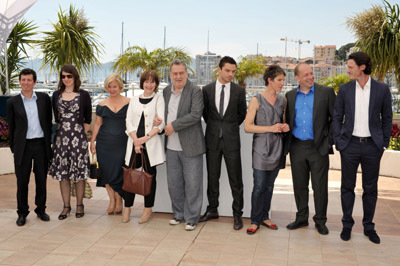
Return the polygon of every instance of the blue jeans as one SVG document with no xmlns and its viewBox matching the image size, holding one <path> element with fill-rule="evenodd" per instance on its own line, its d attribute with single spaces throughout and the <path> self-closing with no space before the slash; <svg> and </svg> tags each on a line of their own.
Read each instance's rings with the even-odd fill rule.
<svg viewBox="0 0 400 266">
<path fill-rule="evenodd" d="M 251 201 L 252 204 L 251 209 L 251 224 L 260 225 L 260 222 L 269 219 L 269 213 L 274 186 L 275 180 L 279 172 L 279 169 L 271 171 L 267 171 L 255 169 L 253 169 L 253 174 L 254 182 Z"/>
</svg>

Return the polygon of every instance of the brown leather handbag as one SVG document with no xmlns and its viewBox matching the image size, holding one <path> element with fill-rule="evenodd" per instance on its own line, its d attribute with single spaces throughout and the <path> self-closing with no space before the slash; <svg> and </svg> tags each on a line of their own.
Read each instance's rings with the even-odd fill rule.
<svg viewBox="0 0 400 266">
<path fill-rule="evenodd" d="M 142 165 L 141 170 L 136 169 L 135 165 L 136 161 L 136 154 L 135 154 L 132 165 L 130 168 L 123 167 L 124 174 L 124 178 L 123 185 L 122 189 L 128 192 L 146 196 L 150 194 L 152 184 L 153 176 L 147 172 L 147 169 L 145 156 L 142 152 L 141 157 L 141 161 Z"/>
</svg>

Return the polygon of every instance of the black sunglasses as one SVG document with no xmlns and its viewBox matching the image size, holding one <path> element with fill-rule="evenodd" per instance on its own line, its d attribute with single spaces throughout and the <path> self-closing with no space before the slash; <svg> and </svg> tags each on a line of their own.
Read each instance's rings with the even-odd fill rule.
<svg viewBox="0 0 400 266">
<path fill-rule="evenodd" d="M 63 79 L 68 78 L 69 79 L 73 78 L 73 75 L 69 74 L 67 75 L 61 75 L 62 80 Z"/>
</svg>

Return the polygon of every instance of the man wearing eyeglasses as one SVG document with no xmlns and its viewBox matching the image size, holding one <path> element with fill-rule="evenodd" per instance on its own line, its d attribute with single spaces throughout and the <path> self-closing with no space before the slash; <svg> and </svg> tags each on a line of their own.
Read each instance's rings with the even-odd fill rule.
<svg viewBox="0 0 400 266">
<path fill-rule="evenodd" d="M 51 102 L 49 97 L 46 93 L 34 92 L 33 88 L 36 83 L 36 73 L 31 69 L 24 69 L 20 72 L 19 81 L 21 88 L 21 94 L 10 98 L 7 102 L 7 119 L 9 126 L 9 139 L 11 151 L 14 155 L 15 172 L 17 179 L 17 192 L 18 218 L 16 222 L 18 226 L 23 226 L 26 222 L 26 218 L 29 213 L 28 196 L 28 187 L 33 163 L 33 171 L 35 175 L 36 191 L 35 201 L 36 207 L 35 212 L 42 221 L 49 221 L 51 217 L 45 212 L 46 204 L 46 185 L 48 165 L 51 158 L 51 143 L 50 138 L 51 134 L 52 120 Z"/>
</svg>

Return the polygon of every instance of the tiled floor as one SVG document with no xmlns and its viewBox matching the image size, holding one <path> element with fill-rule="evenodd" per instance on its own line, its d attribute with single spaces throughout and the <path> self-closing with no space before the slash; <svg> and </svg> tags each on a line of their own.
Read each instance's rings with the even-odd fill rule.
<svg viewBox="0 0 400 266">
<path fill-rule="evenodd" d="M 77 219 L 72 215 L 63 221 L 56 220 L 62 205 L 57 181 L 48 179 L 48 212 L 51 217 L 51 222 L 41 222 L 32 212 L 28 217 L 27 224 L 21 228 L 16 225 L 15 175 L 0 175 L 0 265 L 163 265 L 400 265 L 400 179 L 381 177 L 379 181 L 379 197 L 375 219 L 377 232 L 381 235 L 382 244 L 378 245 L 371 243 L 362 233 L 361 217 L 362 213 L 360 180 L 358 180 L 357 196 L 354 212 L 356 224 L 350 241 L 344 242 L 338 237 L 341 229 L 340 182 L 340 171 L 330 171 L 328 221 L 329 235 L 323 237 L 317 233 L 311 219 L 309 227 L 293 231 L 286 230 L 286 226 L 295 216 L 296 209 L 293 196 L 290 167 L 280 172 L 276 182 L 272 206 L 272 219 L 280 227 L 276 232 L 263 227 L 253 236 L 246 235 L 245 229 L 251 222 L 245 218 L 245 228 L 239 231 L 232 230 L 232 217 L 222 217 L 217 220 L 199 224 L 195 231 L 189 232 L 184 231 L 184 225 L 170 226 L 167 221 L 173 216 L 169 214 L 156 213 L 148 224 L 139 225 L 138 221 L 143 207 L 143 198 L 139 198 L 132 215 L 132 220 L 128 224 L 121 223 L 121 216 L 108 216 L 105 211 L 108 204 L 106 190 L 95 187 L 95 183 L 91 181 L 95 197 L 85 201 L 86 215 L 81 219 Z M 34 207 L 34 185 L 30 184 L 30 205 Z M 310 195 L 310 210 L 313 210 L 312 195 Z"/>
</svg>

